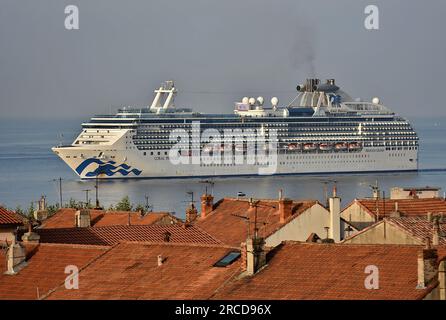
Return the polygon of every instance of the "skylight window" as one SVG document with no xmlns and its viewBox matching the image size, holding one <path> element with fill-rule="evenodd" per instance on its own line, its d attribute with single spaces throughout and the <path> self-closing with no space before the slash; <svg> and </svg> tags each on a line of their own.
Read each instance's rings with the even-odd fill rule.
<svg viewBox="0 0 446 320">
<path fill-rule="evenodd" d="M 231 264 L 241 256 L 241 253 L 238 251 L 232 251 L 227 254 L 221 259 L 214 264 L 214 267 L 225 267 Z"/>
</svg>

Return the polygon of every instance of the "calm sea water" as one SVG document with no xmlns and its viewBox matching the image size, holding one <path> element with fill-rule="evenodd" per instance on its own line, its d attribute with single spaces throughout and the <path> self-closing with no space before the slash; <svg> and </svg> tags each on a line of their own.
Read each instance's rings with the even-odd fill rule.
<svg viewBox="0 0 446 320">
<path fill-rule="evenodd" d="M 89 119 L 76 119 L 35 121 L 25 120 L 15 121 L 0 119 L 0 203 L 12 209 L 19 205 L 23 208 L 29 207 L 30 202 L 38 200 L 41 195 L 46 195 L 49 202 L 55 204 L 58 200 L 58 182 L 52 180 L 62 177 L 63 195 L 64 201 L 72 198 L 84 202 L 86 189 L 91 189 L 91 196 L 94 195 L 94 181 L 82 181 L 57 157 L 49 149 L 60 142 L 59 134 L 63 134 L 63 143 L 71 143 L 80 130 L 80 123 Z M 236 196 L 239 191 L 249 196 L 267 198 L 276 198 L 281 187 L 284 191 L 286 196 L 300 199 L 307 198 L 324 200 L 324 183 L 328 180 L 337 181 L 339 193 L 344 205 L 356 197 L 370 196 L 369 185 L 374 184 L 376 180 L 387 193 L 391 186 L 439 186 L 446 190 L 446 117 L 441 118 L 416 118 L 410 119 L 420 137 L 420 173 L 379 174 L 350 174 L 323 176 L 300 176 L 245 178 L 224 178 L 215 180 L 214 194 L 217 199 L 226 196 Z M 127 194 L 134 203 L 145 203 L 145 196 L 148 195 L 153 209 L 174 212 L 180 217 L 184 217 L 184 210 L 190 197 L 186 193 L 192 190 L 197 197 L 203 193 L 205 186 L 197 179 L 174 179 L 162 180 L 127 179 L 100 182 L 99 197 L 102 205 L 108 206 L 117 202 Z"/>
</svg>

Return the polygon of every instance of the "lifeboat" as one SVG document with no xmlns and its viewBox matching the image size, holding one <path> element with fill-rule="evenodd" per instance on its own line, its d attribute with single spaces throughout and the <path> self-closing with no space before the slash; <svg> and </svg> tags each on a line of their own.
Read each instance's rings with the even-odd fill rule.
<svg viewBox="0 0 446 320">
<path fill-rule="evenodd" d="M 203 148 L 203 152 L 209 153 L 209 152 L 213 151 L 213 150 L 212 146 L 204 146 Z"/>
<path fill-rule="evenodd" d="M 348 146 L 349 145 L 345 142 L 339 142 L 341 143 L 336 143 L 335 145 L 335 149 L 338 150 L 343 151 L 341 150 L 346 150 Z"/>
<path fill-rule="evenodd" d="M 303 149 L 306 151 L 312 151 L 316 150 L 317 146 L 313 143 L 307 143 L 303 144 Z"/>
<path fill-rule="evenodd" d="M 351 142 L 353 143 L 349 143 L 348 148 L 350 150 L 357 150 L 361 149 L 361 144 L 357 142 Z"/>
<path fill-rule="evenodd" d="M 288 143 L 287 149 L 290 150 L 299 150 L 301 146 L 299 143 L 290 143 L 289 145 Z"/>
<path fill-rule="evenodd" d="M 239 152 L 243 152 L 244 151 L 244 147 L 241 145 L 235 145 L 235 150 Z"/>
<path fill-rule="evenodd" d="M 328 151 L 332 149 L 333 145 L 332 147 L 332 144 L 326 143 L 321 143 L 319 146 L 320 150 L 324 151 Z"/>
</svg>

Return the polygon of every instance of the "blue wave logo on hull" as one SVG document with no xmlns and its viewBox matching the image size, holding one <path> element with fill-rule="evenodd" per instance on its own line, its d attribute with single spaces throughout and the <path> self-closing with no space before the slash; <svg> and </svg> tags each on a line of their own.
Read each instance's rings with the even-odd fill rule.
<svg viewBox="0 0 446 320">
<path fill-rule="evenodd" d="M 126 176 L 132 173 L 137 176 L 141 174 L 142 171 L 132 167 L 124 163 L 119 165 L 114 165 L 117 163 L 114 161 L 110 161 L 104 162 L 98 159 L 94 158 L 90 158 L 83 161 L 75 170 L 80 176 L 86 167 L 93 163 L 95 163 L 99 166 L 94 170 L 86 173 L 85 176 L 88 177 L 95 177 L 101 174 L 104 174 L 109 177 L 119 173 L 124 176 Z"/>
</svg>

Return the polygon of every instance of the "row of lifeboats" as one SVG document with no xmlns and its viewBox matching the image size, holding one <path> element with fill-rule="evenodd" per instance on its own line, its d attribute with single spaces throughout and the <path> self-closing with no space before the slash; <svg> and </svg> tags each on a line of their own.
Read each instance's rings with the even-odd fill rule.
<svg viewBox="0 0 446 320">
<path fill-rule="evenodd" d="M 358 150 L 362 149 L 362 144 L 359 142 L 339 142 L 337 143 L 291 143 L 284 146 L 284 149 L 292 151 L 296 151 L 300 150 L 307 151 L 313 151 L 317 150 L 326 151 L 337 150 L 335 151 Z"/>
</svg>

